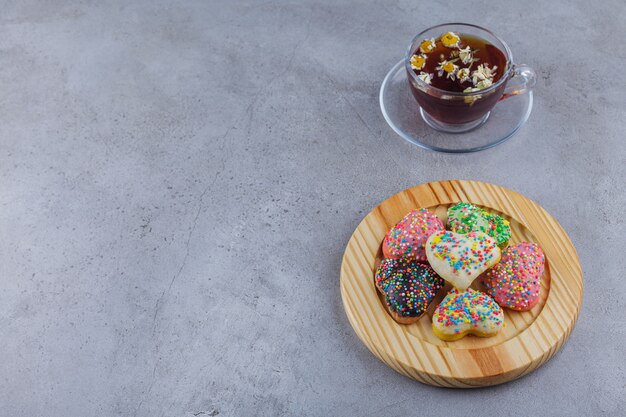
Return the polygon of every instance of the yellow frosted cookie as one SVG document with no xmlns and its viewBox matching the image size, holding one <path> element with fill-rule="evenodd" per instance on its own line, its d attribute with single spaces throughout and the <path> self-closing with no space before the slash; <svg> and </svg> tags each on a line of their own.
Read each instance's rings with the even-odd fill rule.
<svg viewBox="0 0 626 417">
<path fill-rule="evenodd" d="M 490 337 L 496 335 L 502 327 L 504 322 L 504 313 L 495 300 L 485 293 L 468 288 L 465 292 L 454 288 L 438 306 L 432 318 L 432 330 L 437 337 L 445 341 L 452 341 L 460 339 L 469 334 L 484 337 Z"/>
</svg>

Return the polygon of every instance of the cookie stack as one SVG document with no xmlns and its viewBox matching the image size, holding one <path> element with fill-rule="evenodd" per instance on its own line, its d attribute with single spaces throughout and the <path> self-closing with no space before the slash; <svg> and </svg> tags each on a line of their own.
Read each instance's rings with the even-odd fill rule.
<svg viewBox="0 0 626 417">
<path fill-rule="evenodd" d="M 383 295 L 387 309 L 396 322 L 408 325 L 419 320 L 447 281 L 452 288 L 437 307 L 432 317 L 432 332 L 442 340 L 450 341 L 457 340 L 468 334 L 484 337 L 493 336 L 500 331 L 504 323 L 503 307 L 519 311 L 531 310 L 539 301 L 540 285 L 544 270 L 545 257 L 538 245 L 530 242 L 522 242 L 514 246 L 508 246 L 511 235 L 510 223 L 500 216 L 468 203 L 460 202 L 448 208 L 448 230 L 435 214 L 423 208 L 411 211 L 386 234 L 382 247 L 384 257 L 375 277 L 376 287 Z M 486 292 L 475 290 L 469 287 L 480 276 Z"/>
</svg>

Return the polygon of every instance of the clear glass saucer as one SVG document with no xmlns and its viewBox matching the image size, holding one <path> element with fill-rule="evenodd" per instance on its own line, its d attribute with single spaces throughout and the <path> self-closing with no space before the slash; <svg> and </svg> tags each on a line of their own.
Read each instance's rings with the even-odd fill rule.
<svg viewBox="0 0 626 417">
<path fill-rule="evenodd" d="M 498 103 L 478 126 L 470 131 L 462 133 L 447 133 L 438 131 L 430 127 L 422 117 L 420 107 L 410 92 L 404 62 L 400 60 L 390 71 L 385 78 L 380 89 L 380 102 L 381 110 L 386 121 L 394 131 L 407 141 L 425 149 L 441 152 L 452 153 L 468 153 L 488 149 L 504 142 L 511 138 L 524 124 L 528 119 L 532 109 L 533 99 L 532 91 L 528 93 L 513 96 Z"/>
</svg>

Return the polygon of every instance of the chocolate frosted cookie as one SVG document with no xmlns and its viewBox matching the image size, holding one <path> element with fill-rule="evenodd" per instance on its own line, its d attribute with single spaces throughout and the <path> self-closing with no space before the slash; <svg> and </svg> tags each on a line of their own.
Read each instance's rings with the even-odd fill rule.
<svg viewBox="0 0 626 417">
<path fill-rule="evenodd" d="M 404 259 L 399 260 L 391 259 L 383 259 L 375 277 L 377 289 L 384 295 L 386 307 L 394 320 L 399 323 L 408 324 L 416 322 L 423 314 L 438 291 L 444 284 L 444 280 L 436 274 L 434 270 L 426 264 Z"/>
</svg>

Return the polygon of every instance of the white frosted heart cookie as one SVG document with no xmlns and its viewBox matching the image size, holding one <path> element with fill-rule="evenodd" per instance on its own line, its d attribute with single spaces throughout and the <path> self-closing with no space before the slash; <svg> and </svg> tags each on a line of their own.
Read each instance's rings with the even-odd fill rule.
<svg viewBox="0 0 626 417">
<path fill-rule="evenodd" d="M 439 305 L 432 316 L 432 325 L 433 333 L 439 338 L 446 341 L 451 341 L 461 339 L 467 334 L 471 334 L 482 337 L 490 337 L 498 333 L 503 326 L 504 320 L 504 313 L 495 300 L 485 293 L 468 288 L 466 291 L 452 290 Z"/>
<path fill-rule="evenodd" d="M 465 234 L 460 234 L 449 231 L 439 231 L 430 236 L 426 244 L 426 253 L 428 261 L 436 273 L 461 291 L 467 289 L 476 278 L 485 271 L 499 262 L 501 256 L 501 252 L 495 240 L 483 232 L 472 232 Z"/>
</svg>

